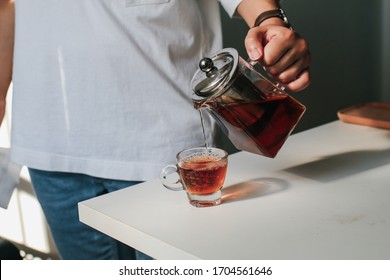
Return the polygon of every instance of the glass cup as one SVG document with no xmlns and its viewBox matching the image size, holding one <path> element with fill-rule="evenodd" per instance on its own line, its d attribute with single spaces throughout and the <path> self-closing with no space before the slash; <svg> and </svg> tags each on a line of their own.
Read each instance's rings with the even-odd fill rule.
<svg viewBox="0 0 390 280">
<path fill-rule="evenodd" d="M 228 155 L 226 151 L 216 148 L 210 148 L 201 147 L 184 150 L 176 155 L 177 163 L 165 166 L 161 171 L 160 176 L 161 183 L 168 189 L 173 190 L 186 190 L 186 191 L 190 204 L 197 207 L 215 206 L 221 203 L 221 189 L 225 180 L 228 161 Z M 175 174 L 179 176 L 172 176 Z"/>
</svg>

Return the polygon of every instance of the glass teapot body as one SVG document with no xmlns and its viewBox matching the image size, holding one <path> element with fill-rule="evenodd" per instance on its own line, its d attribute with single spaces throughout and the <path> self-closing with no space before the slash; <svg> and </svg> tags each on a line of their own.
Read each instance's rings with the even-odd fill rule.
<svg viewBox="0 0 390 280">
<path fill-rule="evenodd" d="M 202 60 L 200 64 L 200 69 L 193 78 L 192 84 L 194 91 L 192 97 L 196 109 L 206 108 L 226 135 L 237 149 L 273 158 L 275 157 L 305 112 L 305 106 L 283 91 L 283 88 L 271 82 L 254 69 L 252 65 L 240 57 L 235 49 L 228 48 L 221 51 L 210 59 Z"/>
</svg>

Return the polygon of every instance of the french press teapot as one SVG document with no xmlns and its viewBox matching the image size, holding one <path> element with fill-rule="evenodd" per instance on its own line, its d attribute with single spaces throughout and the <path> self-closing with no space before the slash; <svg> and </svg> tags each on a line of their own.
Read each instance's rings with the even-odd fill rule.
<svg viewBox="0 0 390 280">
<path fill-rule="evenodd" d="M 241 58 L 236 50 L 232 48 L 226 48 L 215 54 L 210 58 L 203 58 L 199 63 L 199 68 L 192 78 L 191 85 L 193 90 L 192 97 L 195 109 L 205 108 L 211 115 L 236 148 L 242 150 L 272 158 L 275 157 L 305 112 L 305 106 L 300 103 L 285 92 L 281 86 L 270 81 L 254 69 L 253 65 Z"/>
</svg>

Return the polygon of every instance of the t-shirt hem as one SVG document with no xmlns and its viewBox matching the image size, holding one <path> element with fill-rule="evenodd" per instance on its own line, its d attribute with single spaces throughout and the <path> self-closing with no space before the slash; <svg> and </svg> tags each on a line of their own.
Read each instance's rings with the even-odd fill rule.
<svg viewBox="0 0 390 280">
<path fill-rule="evenodd" d="M 91 176 L 102 178 L 119 180 L 140 181 L 144 181 L 153 179 L 157 177 L 161 168 L 162 168 L 161 164 L 152 163 L 136 162 L 113 161 L 75 157 L 39 152 L 23 148 L 13 145 L 11 148 L 10 159 L 15 163 L 39 170 L 76 173 L 85 174 Z"/>
</svg>

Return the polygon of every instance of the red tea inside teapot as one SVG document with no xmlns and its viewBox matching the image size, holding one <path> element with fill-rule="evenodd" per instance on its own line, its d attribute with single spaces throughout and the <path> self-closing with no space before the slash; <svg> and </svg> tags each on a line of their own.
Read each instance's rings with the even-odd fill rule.
<svg viewBox="0 0 390 280">
<path fill-rule="evenodd" d="M 224 49 L 210 59 L 200 61 L 200 68 L 193 78 L 192 84 L 194 91 L 192 98 L 196 109 L 205 108 L 214 118 L 218 124 L 237 149 L 243 150 L 269 157 L 274 158 L 277 154 L 305 112 L 305 107 L 254 69 L 252 65 L 243 60 L 234 49 Z"/>
</svg>

